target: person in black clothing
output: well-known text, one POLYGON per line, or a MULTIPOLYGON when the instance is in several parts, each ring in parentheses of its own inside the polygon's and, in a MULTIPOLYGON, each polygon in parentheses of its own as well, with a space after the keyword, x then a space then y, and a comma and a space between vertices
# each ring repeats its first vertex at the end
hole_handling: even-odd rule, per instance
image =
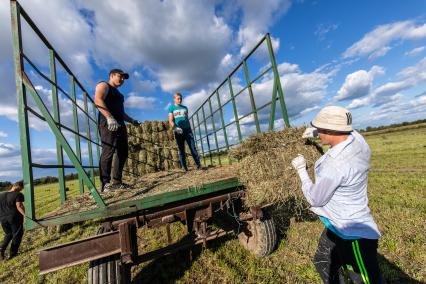
POLYGON ((128 155, 128 143, 126 126, 124 122, 126 121, 135 125, 139 125, 138 121, 133 119, 126 114, 124 110, 124 97, 117 89, 129 78, 128 74, 119 69, 112 69, 109 74, 109 82, 102 81, 97 84, 95 92, 95 103, 99 111, 98 122, 98 126, 101 138, 102 150, 100 161, 100 175, 102 186, 100 191, 108 191, 114 189, 123 189, 127 187, 122 181, 122 171, 128 155), (114 152, 117 154, 112 166, 114 152), (112 173, 112 182, 111 179, 111 168, 113 168, 112 173))
POLYGON ((21 192, 23 188, 23 182, 21 181, 14 184, 11 189, 7 192, 0 193, 0 217, 1 225, 5 234, 3 241, 0 247, 0 258, 2 261, 5 257, 5 252, 8 245, 12 240, 10 249, 10 253, 8 259, 10 259, 16 256, 21 242, 24 230, 23 228, 23 224, 25 213, 25 208, 23 204, 24 200, 24 196, 21 192))

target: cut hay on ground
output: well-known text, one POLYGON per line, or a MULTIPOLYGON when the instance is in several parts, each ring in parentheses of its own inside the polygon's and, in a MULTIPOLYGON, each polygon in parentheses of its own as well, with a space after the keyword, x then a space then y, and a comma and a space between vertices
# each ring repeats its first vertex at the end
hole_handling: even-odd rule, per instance
MULTIPOLYGON (((218 167, 211 167, 201 170, 193 170, 186 172, 180 170, 164 171, 146 174, 136 180, 132 177, 131 189, 121 190, 116 190, 109 192, 100 193, 104 201, 107 206, 113 205, 117 205, 121 202, 132 200, 138 200, 146 197, 168 192, 189 188, 201 188, 205 185, 211 183, 231 178, 236 178, 237 172, 235 165, 218 167)), ((50 217, 73 213, 81 212, 97 208, 97 205, 90 193, 86 192, 85 194, 68 199, 63 206, 57 210, 43 217, 50 217)))
POLYGON ((251 136, 236 148, 232 149, 230 153, 231 157, 238 160, 238 179, 243 183, 246 188, 245 206, 249 207, 256 206, 263 206, 269 204, 274 204, 273 208, 277 213, 289 210, 288 206, 292 206, 296 205, 300 210, 307 207, 301 188, 301 183, 296 172, 291 166, 291 162, 299 153, 303 155, 307 162, 308 171, 311 177, 313 177, 313 169, 315 161, 321 156, 320 147, 316 144, 307 139, 301 138, 305 128, 287 128, 281 131, 261 133, 251 136))

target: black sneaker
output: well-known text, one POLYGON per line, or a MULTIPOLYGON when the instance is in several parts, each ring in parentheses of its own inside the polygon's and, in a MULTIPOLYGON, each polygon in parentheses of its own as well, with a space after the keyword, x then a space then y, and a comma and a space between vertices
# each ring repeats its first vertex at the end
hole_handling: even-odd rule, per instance
POLYGON ((108 189, 111 190, 125 190, 132 189, 132 186, 128 184, 122 182, 120 183, 113 183, 109 184, 109 185, 108 189))
POLYGON ((197 170, 202 170, 203 169, 201 165, 202 164, 199 164, 196 166, 197 170))

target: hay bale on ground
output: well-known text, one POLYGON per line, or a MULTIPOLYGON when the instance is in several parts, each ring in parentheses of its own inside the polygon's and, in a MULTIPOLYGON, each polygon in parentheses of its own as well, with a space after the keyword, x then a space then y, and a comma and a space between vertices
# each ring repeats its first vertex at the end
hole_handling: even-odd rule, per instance
POLYGON ((239 160, 238 167, 238 178, 246 186, 246 197, 244 202, 247 207, 258 206, 269 204, 279 205, 288 202, 288 200, 294 198, 301 201, 301 206, 306 207, 301 189, 301 184, 297 174, 291 165, 292 159, 300 153, 304 155, 307 162, 308 170, 312 178, 313 174, 313 169, 315 161, 321 156, 320 147, 314 143, 307 139, 301 138, 305 128, 287 128, 281 131, 261 133, 251 136, 239 146, 230 151, 230 157, 239 160))

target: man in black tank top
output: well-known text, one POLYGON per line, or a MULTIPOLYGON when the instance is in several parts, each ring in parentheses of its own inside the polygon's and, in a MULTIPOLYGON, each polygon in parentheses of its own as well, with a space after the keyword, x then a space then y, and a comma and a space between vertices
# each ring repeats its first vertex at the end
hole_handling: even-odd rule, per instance
POLYGON ((112 69, 109 74, 109 82, 102 81, 97 84, 95 92, 95 103, 99 111, 98 122, 98 126, 101 138, 102 150, 100 161, 100 175, 102 186, 100 191, 107 191, 111 189, 126 188, 122 182, 122 171, 128 155, 128 144, 126 127, 124 122, 126 121, 135 125, 139 125, 138 121, 133 119, 126 114, 124 110, 124 97, 117 89, 129 78, 128 74, 119 69, 112 69), (118 153, 115 160, 112 166, 114 152, 118 153), (112 182, 111 179, 111 168, 113 168, 112 173, 112 182))

